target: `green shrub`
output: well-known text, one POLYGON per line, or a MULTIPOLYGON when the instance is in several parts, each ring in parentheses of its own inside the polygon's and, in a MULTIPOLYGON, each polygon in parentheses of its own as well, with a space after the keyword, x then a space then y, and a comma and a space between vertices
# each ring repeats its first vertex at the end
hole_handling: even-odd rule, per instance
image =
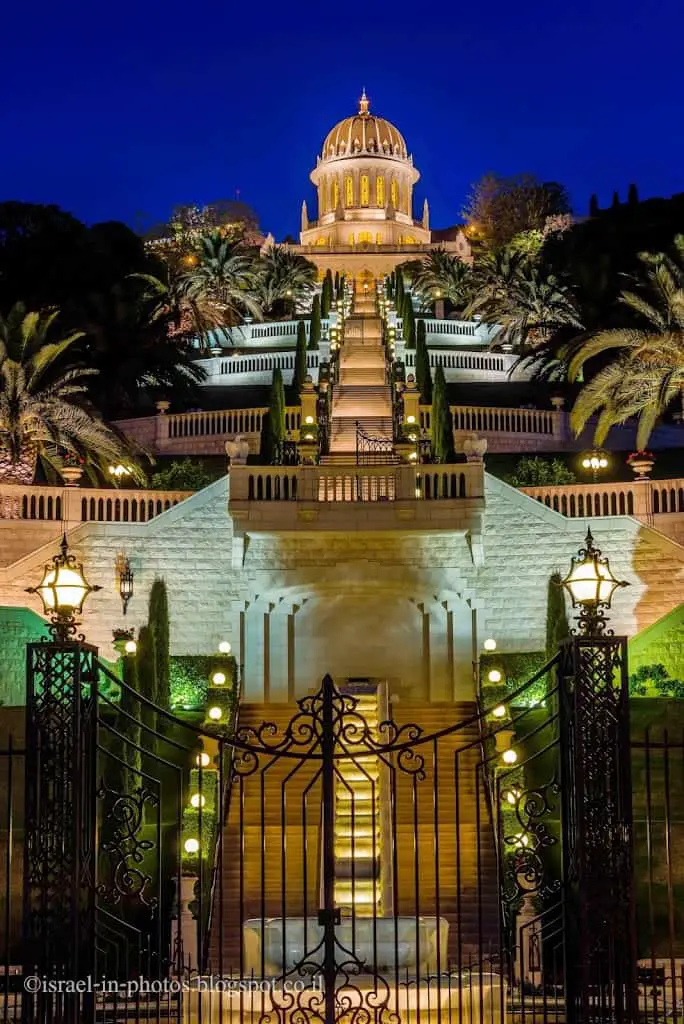
POLYGON ((516 487, 551 486, 573 484, 576 479, 574 474, 560 458, 549 459, 538 457, 523 456, 518 462, 514 473, 506 477, 507 482, 516 487))
POLYGON ((652 695, 655 690, 660 697, 679 698, 684 697, 684 682, 670 677, 668 672, 664 665, 659 663, 640 667, 629 678, 629 695, 634 696, 643 696, 652 695))
POLYGON ((150 481, 150 488, 157 490, 178 490, 199 491, 213 483, 223 475, 220 471, 212 470, 201 462, 188 459, 184 459, 173 462, 165 468, 153 474, 150 481))
POLYGON ((237 678, 236 662, 232 655, 214 654, 216 655, 196 655, 174 656, 170 657, 170 688, 171 706, 188 710, 205 709, 211 676, 217 670, 223 671, 227 678, 225 688, 234 692, 237 678))
MULTIPOLYGON (((154 704, 158 703, 155 639, 152 629, 145 624, 139 631, 137 646, 137 661, 138 689, 142 697, 154 704)), ((156 748, 157 717, 156 712, 145 704, 141 702, 140 715, 140 721, 144 727, 142 733, 142 746, 154 752, 156 748)))
MULTIPOLYGON (((483 653, 480 659, 481 684, 489 693, 492 685, 488 683, 488 673, 495 668, 502 673, 502 680, 507 694, 513 693, 526 683, 546 662, 545 653, 541 651, 514 653, 505 653, 496 651, 483 653)), ((545 699, 548 688, 547 673, 522 692, 514 701, 515 706, 535 706, 545 699)), ((487 704, 491 703, 487 695, 487 704)))

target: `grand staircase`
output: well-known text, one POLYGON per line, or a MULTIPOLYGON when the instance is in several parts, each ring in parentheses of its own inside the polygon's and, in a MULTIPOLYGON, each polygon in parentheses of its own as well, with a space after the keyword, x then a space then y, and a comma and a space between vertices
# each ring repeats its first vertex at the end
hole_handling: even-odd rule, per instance
MULTIPOLYGON (((349 742, 345 751, 350 756, 341 758, 336 762, 335 797, 335 900, 343 915, 376 916, 382 915, 385 902, 383 888, 386 882, 383 853, 381 760, 378 756, 365 753, 365 749, 349 742)), ((387 717, 385 708, 385 689, 374 684, 351 683, 342 690, 358 700, 354 711, 343 719, 343 727, 354 727, 361 715, 371 735, 376 741, 378 721, 387 717)))
POLYGON ((331 429, 329 454, 322 459, 323 464, 348 464, 356 462, 357 438, 357 423, 361 431, 369 437, 385 439, 387 450, 373 460, 377 462, 396 462, 391 447, 393 431, 391 387, 387 380, 385 353, 382 338, 382 322, 376 311, 376 294, 374 286, 367 291, 357 287, 354 293, 351 315, 345 321, 344 338, 340 351, 338 381, 332 392, 331 429))
MULTIPOLYGON (((423 764, 406 755, 360 754, 352 742, 336 762, 334 839, 335 862, 334 893, 342 920, 380 922, 384 920, 445 919, 449 924, 448 944, 442 950, 443 961, 464 966, 483 960, 495 950, 498 942, 497 864, 490 813, 485 798, 477 724, 414 747, 423 764)), ((321 904, 322 831, 320 761, 263 757, 257 771, 234 780, 217 857, 209 943, 209 968, 215 972, 239 971, 243 928, 247 920, 307 919, 315 924, 321 904)), ((388 709, 397 726, 416 723, 428 737, 450 725, 474 718, 475 705, 467 703, 400 702, 388 709)), ((294 704, 241 704, 238 728, 258 727, 272 721, 281 737, 298 709, 294 704)), ((359 700, 359 708, 371 730, 386 716, 382 688, 349 686, 359 700)))

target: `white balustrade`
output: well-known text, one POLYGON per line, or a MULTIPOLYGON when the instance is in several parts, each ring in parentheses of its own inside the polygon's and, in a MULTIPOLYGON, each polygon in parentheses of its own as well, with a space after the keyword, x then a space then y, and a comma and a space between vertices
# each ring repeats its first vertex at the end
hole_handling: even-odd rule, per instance
POLYGON ((0 520, 18 520, 42 522, 61 522, 71 525, 81 522, 146 522, 187 498, 193 492, 183 491, 158 491, 143 489, 111 489, 101 488, 30 486, 0 484, 0 520))

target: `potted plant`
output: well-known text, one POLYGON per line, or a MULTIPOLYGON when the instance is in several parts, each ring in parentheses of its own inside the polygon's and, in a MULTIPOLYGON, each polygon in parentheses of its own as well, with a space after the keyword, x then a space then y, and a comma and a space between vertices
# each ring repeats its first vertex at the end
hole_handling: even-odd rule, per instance
POLYGON ((79 486, 83 473, 86 459, 74 452, 68 451, 63 455, 60 473, 67 487, 74 487, 79 486))
POLYGON ((638 450, 629 454, 626 461, 638 479, 646 479, 649 475, 653 467, 655 461, 655 457, 651 452, 644 450, 638 450))

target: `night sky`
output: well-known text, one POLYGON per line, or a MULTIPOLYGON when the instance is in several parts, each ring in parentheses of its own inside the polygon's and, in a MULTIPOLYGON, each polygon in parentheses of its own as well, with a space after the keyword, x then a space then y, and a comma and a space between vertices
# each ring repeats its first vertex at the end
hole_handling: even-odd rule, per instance
POLYGON ((56 203, 88 222, 117 218, 139 228, 167 218, 174 204, 239 197, 257 210, 263 229, 280 237, 298 231, 301 199, 314 197, 307 177, 326 133, 336 121, 355 111, 362 84, 366 86, 372 110, 392 120, 403 133, 422 177, 416 189, 416 215, 426 194, 431 203, 433 227, 457 223, 470 184, 489 169, 505 174, 526 171, 567 184, 577 213, 585 214, 592 191, 607 205, 616 187, 624 197, 630 181, 638 182, 641 197, 684 191, 683 78, 681 68, 684 9, 682 1, 576 0, 556 5, 528 0, 463 3, 310 3, 303 0, 227 3, 132 0, 100 4, 78 0, 11 0, 3 9, 0 198, 56 203))

